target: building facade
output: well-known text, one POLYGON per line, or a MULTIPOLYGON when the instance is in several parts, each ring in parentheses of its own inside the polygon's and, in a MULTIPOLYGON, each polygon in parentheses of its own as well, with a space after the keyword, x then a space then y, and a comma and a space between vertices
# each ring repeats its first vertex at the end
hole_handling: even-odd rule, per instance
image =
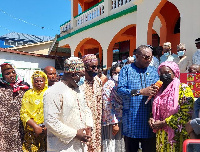
POLYGON ((200 20, 198 20, 198 14, 200 14, 200 10, 198 7, 200 4, 199 0, 146 0, 104 0, 100 1, 96 0, 71 0, 71 20, 66 22, 60 26, 60 36, 57 40, 59 48, 71 48, 71 54, 77 56, 82 56, 89 53, 99 54, 99 57, 103 66, 110 67, 112 63, 116 58, 115 53, 113 55, 113 50, 119 50, 118 56, 117 58, 121 60, 128 56, 132 56, 135 48, 142 44, 147 44, 156 47, 163 44, 165 42, 172 42, 172 52, 176 54, 176 48, 177 44, 182 43, 186 44, 186 54, 190 59, 196 50, 194 40, 200 36, 200 20), (82 8, 83 12, 78 15, 78 3, 82 8))

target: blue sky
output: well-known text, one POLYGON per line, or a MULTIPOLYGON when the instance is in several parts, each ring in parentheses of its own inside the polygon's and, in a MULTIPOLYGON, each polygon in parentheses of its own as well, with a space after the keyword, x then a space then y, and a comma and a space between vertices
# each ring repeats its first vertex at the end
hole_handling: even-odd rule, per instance
POLYGON ((11 32, 16 32, 34 35, 41 36, 50 36, 54 37, 57 34, 59 34, 59 29, 60 25, 67 21, 71 19, 71 1, 69 0, 1 0, 0 5, 0 36, 4 35, 11 32))

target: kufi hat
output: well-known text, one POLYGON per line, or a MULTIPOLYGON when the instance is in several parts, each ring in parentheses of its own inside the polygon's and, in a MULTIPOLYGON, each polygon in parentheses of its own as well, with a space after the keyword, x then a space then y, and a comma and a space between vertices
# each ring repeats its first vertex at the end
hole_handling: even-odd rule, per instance
POLYGON ((67 59, 64 61, 64 72, 76 72, 84 70, 84 64, 82 60, 80 58, 76 57, 71 57, 67 59))
POLYGON ((177 45, 177 49, 186 49, 185 44, 179 43, 181 44, 177 45))
POLYGON ((171 43, 169 42, 167 42, 162 45, 164 46, 168 46, 171 50, 171 43))
POLYGON ((200 43, 200 38, 198 38, 195 40, 195 44, 200 43))

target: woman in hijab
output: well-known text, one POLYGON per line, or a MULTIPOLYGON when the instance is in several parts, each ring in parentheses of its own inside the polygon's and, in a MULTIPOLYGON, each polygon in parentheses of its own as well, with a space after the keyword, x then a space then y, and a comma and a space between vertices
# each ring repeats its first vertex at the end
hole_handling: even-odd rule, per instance
POLYGON ((0 116, 1 114, 0 121, 0 151, 21 151, 22 146, 23 134, 23 126, 20 117, 21 100, 25 91, 29 88, 29 84, 25 83, 18 77, 14 68, 11 64, 7 63, 4 63, 0 65, 1 67, 2 77, 0 80, 0 109, 0 116))
POLYGON ((47 77, 45 73, 41 71, 35 71, 32 76, 32 81, 33 89, 31 89, 24 94, 22 101, 22 105, 20 113, 21 119, 23 123, 25 131, 25 138, 22 149, 25 152, 35 152, 39 151, 41 152, 46 151, 46 128, 43 123, 44 122, 43 105, 43 95, 46 90, 48 87, 48 81, 47 77))
POLYGON ((164 83, 155 97, 152 108, 153 118, 150 118, 149 122, 150 126, 154 129, 154 132, 156 132, 157 136, 156 148, 158 152, 163 151, 163 152, 167 151, 180 152, 182 151, 182 144, 184 140, 189 138, 185 129, 185 125, 191 118, 194 99, 192 91, 188 85, 180 83, 179 77, 180 71, 178 66, 175 62, 167 61, 160 64, 158 68, 158 72, 160 76, 160 80, 164 83))

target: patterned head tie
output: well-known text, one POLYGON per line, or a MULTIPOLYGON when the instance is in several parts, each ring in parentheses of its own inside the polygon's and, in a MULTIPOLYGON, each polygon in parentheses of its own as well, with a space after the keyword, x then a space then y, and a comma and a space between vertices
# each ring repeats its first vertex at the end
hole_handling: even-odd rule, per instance
POLYGON ((84 64, 82 60, 80 58, 76 57, 71 57, 69 58, 64 61, 64 71, 65 73, 70 72, 77 72, 85 70, 84 69, 84 64))
POLYGON ((85 65, 86 64, 87 64, 91 62, 98 61, 97 57, 95 56, 97 55, 92 54, 88 54, 84 56, 83 55, 82 59, 85 65))
POLYGON ((34 79, 40 77, 44 77, 42 78, 47 79, 47 76, 44 72, 40 71, 35 71, 32 75, 32 79, 34 79))
POLYGON ((32 78, 32 84, 34 89, 34 79, 40 77, 44 78, 45 80, 45 87, 43 88, 47 88, 48 86, 48 79, 46 74, 42 71, 35 71, 32 75, 31 80, 32 78))
POLYGON ((10 69, 14 69, 14 67, 9 63, 4 63, 0 65, 1 67, 1 72, 3 73, 5 71, 10 69))

